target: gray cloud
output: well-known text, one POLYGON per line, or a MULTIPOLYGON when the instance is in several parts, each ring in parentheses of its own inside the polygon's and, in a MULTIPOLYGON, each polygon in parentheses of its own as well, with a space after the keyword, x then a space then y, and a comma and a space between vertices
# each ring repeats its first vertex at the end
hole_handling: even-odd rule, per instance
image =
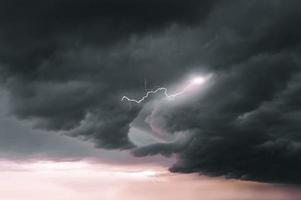
POLYGON ((177 172, 198 172, 204 174, 262 181, 300 183, 301 178, 299 171, 301 167, 300 154, 300 39, 301 31, 298 21, 301 17, 299 12, 300 2, 294 0, 284 1, 156 1, 142 3, 137 1, 124 2, 118 1, 72 1, 52 1, 43 5, 37 1, 15 1, 2 1, 1 9, 0 42, 1 84, 9 92, 11 112, 19 119, 31 120, 36 128, 64 134, 93 142, 96 147, 112 149, 132 149, 135 156, 142 156, 160 154, 167 156, 177 153, 179 160, 170 170, 177 172), (150 108, 148 112, 141 114, 145 105, 132 105, 120 102, 122 95, 137 97, 144 93, 144 79, 148 80, 149 87, 168 86, 183 80, 190 73, 214 73, 214 79, 200 95, 192 99, 178 103, 155 103, 156 112, 150 108), (128 136, 129 129, 133 122, 141 123, 151 123, 160 119, 159 128, 172 136, 182 133, 186 137, 180 137, 166 143, 156 143, 148 146, 136 147, 128 136))

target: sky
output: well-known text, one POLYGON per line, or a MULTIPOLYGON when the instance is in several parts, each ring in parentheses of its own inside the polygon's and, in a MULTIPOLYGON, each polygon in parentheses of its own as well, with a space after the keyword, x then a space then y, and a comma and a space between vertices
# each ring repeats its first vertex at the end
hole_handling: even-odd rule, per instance
POLYGON ((74 199, 102 199, 106 200, 131 199, 187 199, 226 200, 230 199, 301 200, 301 136, 301 29, 299 24, 301 3, 297 0, 184 0, 126 0, 44 0, 1 0, 0 5, 0 187, 0 196, 7 200, 48 198, 61 200, 74 199))

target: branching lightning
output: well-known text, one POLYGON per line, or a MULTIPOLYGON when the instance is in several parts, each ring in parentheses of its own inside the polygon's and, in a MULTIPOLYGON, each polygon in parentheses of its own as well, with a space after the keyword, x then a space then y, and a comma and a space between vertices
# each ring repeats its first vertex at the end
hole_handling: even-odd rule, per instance
POLYGON ((172 94, 168 94, 168 92, 167 88, 163 87, 158 88, 154 90, 147 90, 145 86, 146 94, 139 99, 133 99, 126 96, 123 96, 121 99, 121 101, 128 100, 126 101, 133 102, 139 104, 143 102, 143 101, 149 97, 149 95, 158 93, 159 92, 163 92, 166 98, 171 99, 172 99, 184 93, 188 90, 192 88, 194 86, 203 84, 207 79, 206 77, 199 77, 192 79, 186 87, 185 87, 180 91, 172 94))

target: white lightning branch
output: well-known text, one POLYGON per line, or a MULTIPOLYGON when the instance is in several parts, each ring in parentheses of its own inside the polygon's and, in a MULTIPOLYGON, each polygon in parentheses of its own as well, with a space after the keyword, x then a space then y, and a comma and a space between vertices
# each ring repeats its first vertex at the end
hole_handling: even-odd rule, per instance
POLYGON ((139 104, 149 97, 150 94, 154 94, 162 91, 166 98, 171 99, 175 98, 175 97, 184 93, 193 86, 195 85, 199 85, 204 83, 207 79, 207 78, 202 77, 199 77, 192 79, 188 85, 185 88, 178 92, 173 94, 168 94, 168 92, 167 88, 162 87, 158 88, 155 90, 149 90, 149 92, 146 88, 146 82, 145 85, 146 94, 139 99, 133 99, 126 96, 124 96, 121 98, 121 102, 122 101, 126 100, 130 102, 134 102, 138 104, 139 104))

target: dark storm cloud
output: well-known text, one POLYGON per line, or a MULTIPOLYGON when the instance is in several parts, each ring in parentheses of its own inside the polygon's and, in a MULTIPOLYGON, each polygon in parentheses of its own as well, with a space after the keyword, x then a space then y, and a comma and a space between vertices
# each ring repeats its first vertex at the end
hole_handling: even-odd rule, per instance
MULTIPOLYGON (((142 34, 150 31, 154 31, 174 23, 188 25, 197 23, 208 14, 215 1, 197 1, 193 0, 183 1, 173 1, 169 0, 157 1, 144 1, 132 0, 128 1, 116 0, 111 1, 107 0, 100 1, 94 0, 83 1, 57 0, 43 2, 36 0, 23 1, 19 0, 5 0, 0 3, 1 41, 1 60, 10 66, 11 73, 20 72, 21 76, 27 75, 36 77, 39 72, 41 63, 46 59, 53 59, 60 50, 64 50, 70 48, 80 48, 88 45, 100 47, 99 45, 103 47, 127 38, 132 34, 142 34)), ((52 68, 56 69, 58 67, 54 66, 52 68)))
POLYGON ((134 154, 138 156, 161 154, 168 156, 174 153, 178 154, 179 160, 170 170, 177 172, 198 172, 204 174, 262 181, 301 183, 300 93, 301 89, 300 51, 301 31, 299 24, 301 17, 299 10, 301 2, 292 0, 284 2, 279 0, 251 1, 121 1, 15 1, 1 1, 0 34, 0 67, 2 84, 10 94, 10 109, 18 118, 31 120, 39 128, 60 132, 94 142, 97 147, 113 149, 125 149, 134 148, 134 154), (176 82, 191 72, 211 73, 215 75, 209 86, 198 98, 183 103, 156 105, 157 111, 152 113, 150 120, 158 119, 162 121, 160 128, 174 135, 180 134, 185 135, 173 143, 159 143, 136 148, 128 138, 128 133, 131 122, 139 115, 142 105, 138 106, 120 102, 120 97, 127 95, 139 97, 144 90, 144 79, 150 80, 152 86, 160 85, 164 86, 176 82))
MULTIPOLYGON (((263 56, 238 66, 242 69, 237 69, 231 74, 219 77, 216 83, 198 103, 168 108, 158 115, 164 115, 170 132, 191 130, 194 134, 191 142, 180 154, 180 161, 171 168, 172 171, 183 172, 197 172, 216 176, 223 175, 230 178, 238 178, 265 181, 276 181, 300 183, 300 141, 297 136, 300 131, 300 111, 286 103, 286 92, 295 95, 297 91, 289 91, 292 83, 287 81, 294 77, 293 73, 288 70, 289 66, 296 70, 297 64, 291 63, 292 58, 284 56, 276 55, 274 56, 263 56), (256 68, 262 74, 255 74, 256 68)), ((167 152, 163 148, 162 152, 167 152)), ((150 152, 159 150, 155 149, 150 152)))
POLYGON ((21 1, 16 0, 12 1, 1 1, 0 34, 0 41, 1 77, 4 85, 10 91, 12 111, 20 118, 33 120, 38 128, 69 131, 71 135, 75 135, 95 142, 97 146, 108 148, 129 148, 133 146, 127 136, 129 124, 135 117, 139 110, 138 106, 130 110, 126 105, 121 105, 120 100, 124 89, 132 91, 143 83, 143 78, 138 77, 144 73, 152 76, 156 70, 149 66, 145 70, 145 63, 138 63, 145 57, 144 53, 139 53, 139 42, 135 39, 154 31, 159 31, 173 24, 190 25, 197 24, 206 17, 214 5, 214 1, 144 1, 96 1, 92 0, 84 1, 21 1), (133 47, 127 44, 133 42, 133 47))
POLYGON ((284 5, 279 1, 249 2, 239 1, 216 8, 208 22, 207 32, 215 35, 203 52, 199 49, 200 63, 209 65, 209 71, 215 73, 215 77, 211 86, 197 101, 174 105, 162 104, 156 114, 152 113, 152 118, 164 120, 161 128, 172 134, 183 131, 192 133, 193 135, 189 143, 183 147, 176 144, 160 144, 139 148, 134 151, 135 155, 141 156, 157 154, 169 155, 173 152, 179 154, 179 161, 172 167, 170 171, 187 173, 194 172, 215 176, 272 182, 300 183, 301 154, 300 131, 300 88, 301 67, 300 56, 300 28, 297 21, 301 19, 298 9, 301 3, 294 1, 289 1, 284 5))

